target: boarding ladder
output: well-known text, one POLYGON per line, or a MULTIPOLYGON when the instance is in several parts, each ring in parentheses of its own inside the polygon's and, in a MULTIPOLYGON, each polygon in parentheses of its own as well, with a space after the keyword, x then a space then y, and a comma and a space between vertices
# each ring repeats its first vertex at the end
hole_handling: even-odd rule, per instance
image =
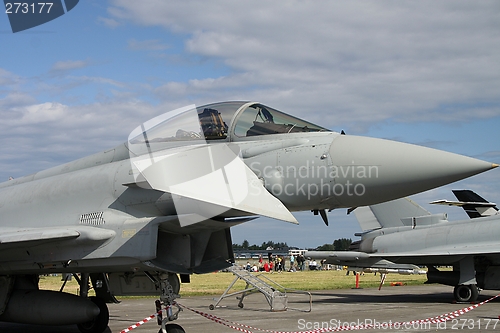
POLYGON ((219 298, 216 303, 209 306, 209 310, 214 310, 223 299, 241 294, 241 297, 237 297, 239 300, 238 307, 243 308, 243 300, 245 296, 253 292, 261 292, 265 297, 272 311, 285 311, 289 309, 307 312, 310 312, 312 308, 312 295, 308 292, 286 288, 282 286, 261 274, 253 274, 245 269, 236 265, 233 265, 227 269, 234 274, 235 278, 225 291, 219 298), (304 310, 291 308, 288 305, 288 295, 289 293, 303 294, 309 296, 309 309, 304 310), (229 293, 235 284, 240 279, 246 282, 245 290, 229 293))

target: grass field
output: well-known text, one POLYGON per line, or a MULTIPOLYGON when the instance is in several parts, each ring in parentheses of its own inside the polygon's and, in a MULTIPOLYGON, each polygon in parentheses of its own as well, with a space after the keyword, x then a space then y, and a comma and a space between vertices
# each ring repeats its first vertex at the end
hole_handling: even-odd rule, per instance
MULTIPOLYGON (((332 270, 328 271, 313 271, 270 273, 260 273, 286 288, 308 291, 340 289, 351 288, 355 287, 355 276, 351 273, 346 277, 346 271, 339 271, 332 270)), ((232 273, 224 272, 211 273, 191 276, 191 283, 181 285, 181 296, 209 295, 219 295, 223 293, 235 277, 232 273)), ((384 285, 388 287, 391 283, 400 282, 405 285, 414 285, 423 284, 426 280, 426 275, 410 275, 388 274, 384 285)), ((57 276, 45 276, 40 278, 40 289, 59 290, 62 284, 61 275, 57 276)), ((359 284, 361 288, 378 287, 380 283, 380 274, 366 273, 365 275, 360 275, 359 284)), ((64 291, 71 293, 77 294, 79 287, 74 279, 66 284, 64 291)), ((234 286, 234 291, 244 289, 245 283, 240 280, 234 286)))
MULTIPOLYGON (((351 288, 355 287, 355 277, 352 273, 346 277, 346 271, 333 271, 305 271, 299 272, 263 273, 264 276, 287 288, 307 291, 340 289, 351 288)), ((181 290, 181 294, 186 295, 203 295, 222 294, 229 285, 235 278, 233 274, 220 272, 208 274, 192 276, 191 283, 182 285, 181 290)), ((425 275, 410 275, 388 274, 384 285, 390 285, 391 282, 401 282, 406 285, 412 285, 423 284, 426 280, 425 275)), ((359 284, 361 288, 378 287, 380 283, 380 275, 375 276, 372 273, 361 275, 359 284)), ((234 290, 244 289, 245 283, 241 280, 236 283, 234 290)))

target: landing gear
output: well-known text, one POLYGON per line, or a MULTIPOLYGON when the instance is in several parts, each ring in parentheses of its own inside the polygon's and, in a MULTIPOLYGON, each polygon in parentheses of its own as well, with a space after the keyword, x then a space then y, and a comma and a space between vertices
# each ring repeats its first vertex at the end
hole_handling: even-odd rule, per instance
POLYGON ((473 302, 477 300, 479 294, 479 290, 475 284, 465 285, 461 284, 463 285, 459 285, 455 286, 454 291, 454 297, 457 302, 473 302))
POLYGON ((467 256, 459 261, 459 280, 454 289, 454 297, 457 302, 473 302, 477 300, 479 292, 476 281, 475 258, 472 256, 467 256))
POLYGON ((185 332, 180 325, 168 323, 177 319, 179 312, 183 310, 176 304, 175 299, 179 297, 178 293, 180 289, 180 284, 178 276, 176 274, 166 273, 160 273, 159 275, 155 276, 147 272, 144 273, 152 280, 160 291, 161 292, 160 299, 155 302, 156 308, 158 312, 162 312, 157 316, 158 324, 162 326, 158 333, 185 333, 185 332))

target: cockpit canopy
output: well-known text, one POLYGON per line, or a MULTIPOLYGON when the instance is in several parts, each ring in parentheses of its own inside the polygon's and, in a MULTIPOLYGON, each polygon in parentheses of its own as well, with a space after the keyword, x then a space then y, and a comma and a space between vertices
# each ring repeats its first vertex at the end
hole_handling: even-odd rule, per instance
POLYGON ((259 103, 243 102, 222 102, 199 107, 197 110, 201 125, 207 140, 220 139, 224 139, 229 135, 232 141, 236 141, 240 138, 263 135, 278 134, 297 132, 308 132, 329 131, 321 127, 289 115, 259 103), (207 117, 207 112, 211 112, 211 117, 207 117), (216 129, 212 132, 210 129, 216 129))
POLYGON ((205 140, 209 141, 214 140, 234 141, 249 140, 244 138, 259 136, 301 132, 311 132, 330 131, 322 127, 305 121, 259 103, 238 101, 239 102, 224 102, 211 104, 198 107, 192 106, 180 109, 155 118, 143 124, 131 133, 128 142, 132 145, 137 144, 156 145, 162 143, 172 143, 182 141, 205 140))
POLYGON ((321 127, 281 112, 277 110, 258 103, 248 103, 240 107, 233 120, 234 124, 232 127, 232 134, 235 141, 239 138, 264 135, 300 132, 310 132, 329 131, 321 127))

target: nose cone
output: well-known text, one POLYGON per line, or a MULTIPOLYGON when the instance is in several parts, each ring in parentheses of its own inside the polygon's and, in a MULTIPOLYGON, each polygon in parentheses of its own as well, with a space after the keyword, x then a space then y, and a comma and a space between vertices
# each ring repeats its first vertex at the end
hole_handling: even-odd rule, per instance
POLYGON ((338 190, 336 198, 341 204, 348 207, 374 204, 421 192, 460 180, 493 168, 499 165, 468 157, 435 149, 393 141, 366 137, 341 135, 334 140, 330 148, 330 153, 335 173, 334 182, 338 190), (342 193, 339 189, 345 189, 342 193))

